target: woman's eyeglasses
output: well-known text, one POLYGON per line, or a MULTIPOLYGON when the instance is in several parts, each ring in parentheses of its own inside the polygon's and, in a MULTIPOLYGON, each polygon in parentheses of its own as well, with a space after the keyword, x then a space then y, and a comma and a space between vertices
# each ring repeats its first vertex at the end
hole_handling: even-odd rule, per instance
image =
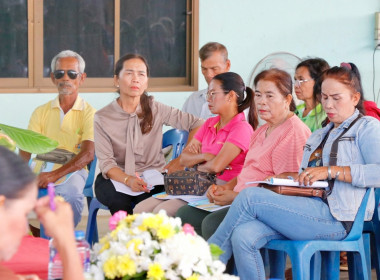
POLYGON ((208 91, 206 95, 207 99, 213 99, 215 96, 215 94, 222 93, 227 93, 230 91, 208 91))
MULTIPOLYGON (((77 78, 80 73, 73 70, 67 70, 67 74, 69 78, 73 80, 77 78)), ((65 70, 58 70, 54 71, 54 78, 56 79, 60 79, 64 76, 65 72, 65 70)))
POLYGON ((307 79, 299 80, 295 79, 294 81, 294 85, 300 87, 302 83, 307 82, 313 80, 311 79, 307 79))

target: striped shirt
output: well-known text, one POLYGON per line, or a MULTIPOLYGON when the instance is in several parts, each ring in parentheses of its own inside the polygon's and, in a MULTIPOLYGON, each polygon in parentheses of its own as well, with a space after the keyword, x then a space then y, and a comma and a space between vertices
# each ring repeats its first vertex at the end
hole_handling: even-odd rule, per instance
POLYGON ((309 129, 295 114, 282 124, 273 130, 266 139, 265 134, 268 128, 268 123, 255 130, 252 136, 249 150, 247 154, 243 168, 237 179, 237 184, 233 191, 239 192, 247 187, 246 182, 264 180, 266 177, 285 172, 298 172, 301 163, 303 152, 303 148, 307 140, 311 133, 309 129))

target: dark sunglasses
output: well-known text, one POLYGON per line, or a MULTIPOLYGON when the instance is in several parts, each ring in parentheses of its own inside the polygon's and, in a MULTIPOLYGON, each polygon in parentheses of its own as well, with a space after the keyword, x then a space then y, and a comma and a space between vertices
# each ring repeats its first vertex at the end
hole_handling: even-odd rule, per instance
MULTIPOLYGON (((78 78, 77 77, 80 73, 73 70, 67 70, 67 74, 69 78, 74 80, 74 79, 78 78)), ((64 76, 65 72, 65 70, 56 70, 55 72, 54 70, 54 75, 55 79, 60 79, 64 76)))

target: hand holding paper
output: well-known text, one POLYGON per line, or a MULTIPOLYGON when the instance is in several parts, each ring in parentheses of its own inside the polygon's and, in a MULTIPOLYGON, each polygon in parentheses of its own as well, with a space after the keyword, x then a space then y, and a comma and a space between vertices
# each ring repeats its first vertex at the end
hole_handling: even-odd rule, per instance
POLYGON ((158 171, 156 170, 147 170, 142 173, 141 179, 137 179, 137 177, 132 177, 128 183, 132 186, 127 186, 124 184, 117 181, 111 179, 112 182, 115 187, 116 191, 130 195, 135 196, 139 195, 145 192, 149 192, 152 189, 157 185, 163 185, 164 183, 163 175, 158 171), (133 187, 135 182, 139 184, 139 188, 135 188, 133 187), (147 187, 146 188, 145 190, 143 186, 147 187))

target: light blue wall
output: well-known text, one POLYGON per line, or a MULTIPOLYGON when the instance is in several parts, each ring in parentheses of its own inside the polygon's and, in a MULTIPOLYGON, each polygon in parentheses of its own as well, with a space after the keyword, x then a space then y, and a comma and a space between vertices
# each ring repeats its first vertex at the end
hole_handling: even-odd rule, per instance
MULTIPOLYGON (((366 99, 372 99, 372 56, 374 45, 374 13, 380 11, 380 0, 374 0, 295 0, 291 1, 275 0, 262 1, 256 0, 200 0, 200 33, 199 42, 201 46, 209 41, 219 41, 227 46, 232 64, 231 71, 238 72, 247 82, 251 72, 258 61, 269 53, 280 51, 290 52, 300 57, 317 56, 324 58, 332 65, 336 65, 343 61, 355 63, 361 70, 366 99)), ((55 97, 55 94, 0 94, 0 122, 20 127, 26 127, 33 109, 55 97)), ((180 108, 191 92, 178 92, 164 93, 153 93, 158 101, 180 108)), ((113 93, 89 93, 81 95, 97 109, 103 107, 117 96, 113 93)), ((380 87, 380 57, 376 58, 376 65, 379 73, 375 89, 380 87)), ((205 88, 206 84, 201 74, 199 80, 200 88, 205 88)))

